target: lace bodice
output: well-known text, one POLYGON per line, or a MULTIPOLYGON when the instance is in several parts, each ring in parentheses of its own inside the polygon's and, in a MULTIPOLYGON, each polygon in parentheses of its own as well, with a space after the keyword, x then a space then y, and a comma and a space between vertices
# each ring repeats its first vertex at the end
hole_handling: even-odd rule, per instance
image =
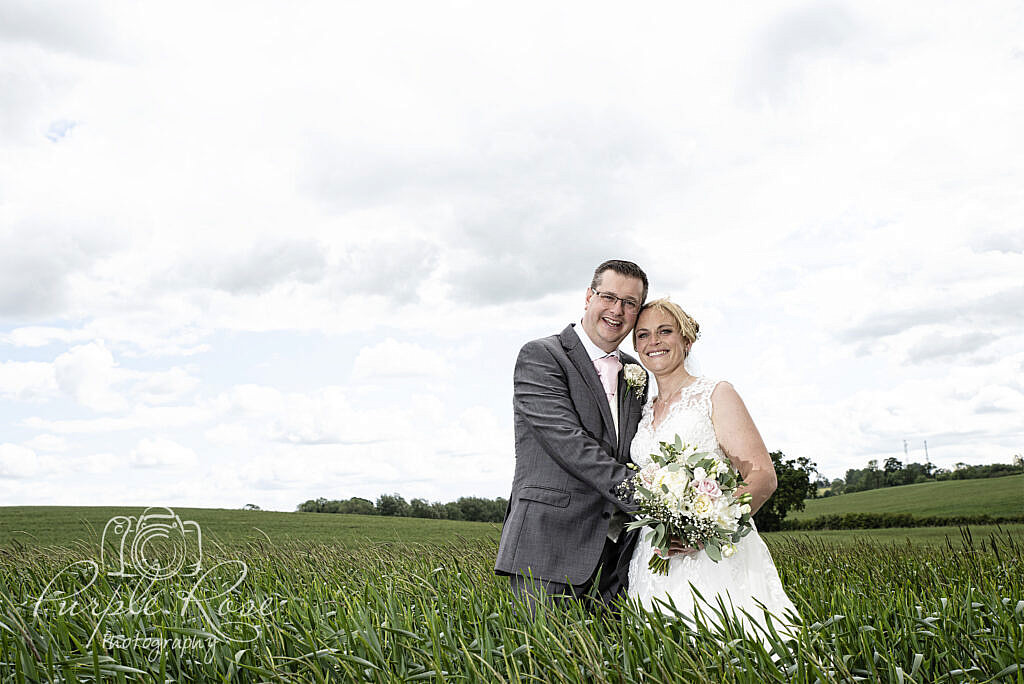
POLYGON ((651 462, 650 454, 659 452, 659 442, 673 442, 677 434, 684 443, 694 446, 698 451, 712 453, 723 461, 728 461, 718 442, 711 419, 712 407, 711 396, 719 381, 700 376, 690 385, 682 389, 680 396, 669 408, 667 415, 662 417, 658 426, 653 426, 653 397, 649 398, 643 409, 643 414, 631 446, 630 452, 632 461, 641 468, 651 462))

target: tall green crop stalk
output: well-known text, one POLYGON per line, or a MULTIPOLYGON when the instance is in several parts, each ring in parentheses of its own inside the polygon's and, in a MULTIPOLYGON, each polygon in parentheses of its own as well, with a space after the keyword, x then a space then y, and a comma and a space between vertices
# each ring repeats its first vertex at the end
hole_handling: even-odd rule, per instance
POLYGON ((33 549, 20 544, 0 551, 0 683, 48 681, 412 682, 801 682, 1023 682, 1024 674, 1024 545, 1011 534, 1000 532, 984 537, 967 534, 940 547, 865 542, 837 544, 799 537, 769 541, 784 583, 801 615, 795 640, 775 631, 750 635, 742 621, 709 596, 702 616, 647 612, 625 603, 618 614, 593 614, 577 603, 540 611, 535 619, 511 596, 506 579, 493 576, 494 545, 491 541, 463 540, 447 545, 367 542, 359 546, 304 542, 221 544, 208 553, 207 568, 220 561, 241 561, 248 571, 230 591, 228 579, 199 593, 210 600, 205 611, 183 610, 181 597, 195 587, 193 578, 171 577, 153 586, 151 613, 60 611, 60 601, 44 602, 37 616, 34 609, 41 596, 106 607, 131 586, 125 579, 101 575, 87 586, 87 573, 64 570, 89 555, 87 547, 33 549), (247 615, 217 608, 225 598, 234 606, 266 604, 268 610, 247 615), (107 636, 140 640, 124 644, 107 636))

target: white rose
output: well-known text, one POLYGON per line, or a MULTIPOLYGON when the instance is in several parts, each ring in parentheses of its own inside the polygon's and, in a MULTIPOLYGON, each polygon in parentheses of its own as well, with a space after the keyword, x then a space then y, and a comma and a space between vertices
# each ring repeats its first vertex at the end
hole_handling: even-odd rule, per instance
POLYGON ((702 467, 698 467, 694 469, 693 478, 695 480, 702 480, 707 478, 707 474, 706 470, 702 467))
POLYGON ((750 513, 751 509, 750 505, 748 504, 742 504, 740 507, 740 511, 741 515, 744 515, 750 513))
POLYGON ((705 517, 712 512, 713 508, 712 501, 705 495, 700 495, 695 498, 691 506, 692 511, 698 516, 705 517))
POLYGON ((638 364, 627 364, 624 369, 624 375, 627 382, 631 384, 642 384, 646 382, 647 374, 638 364))
POLYGON ((733 544, 724 544, 721 549, 721 554, 723 558, 728 558, 734 555, 736 551, 736 546, 733 544))

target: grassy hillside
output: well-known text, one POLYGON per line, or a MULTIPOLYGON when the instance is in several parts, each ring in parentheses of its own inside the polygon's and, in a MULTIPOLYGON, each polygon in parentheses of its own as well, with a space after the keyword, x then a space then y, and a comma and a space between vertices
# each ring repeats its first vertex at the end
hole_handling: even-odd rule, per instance
POLYGON ((990 515, 1024 515, 1024 474, 1006 477, 969 480, 934 482, 879 489, 807 501, 805 510, 792 512, 787 517, 802 519, 831 514, 858 513, 908 513, 919 516, 990 515))

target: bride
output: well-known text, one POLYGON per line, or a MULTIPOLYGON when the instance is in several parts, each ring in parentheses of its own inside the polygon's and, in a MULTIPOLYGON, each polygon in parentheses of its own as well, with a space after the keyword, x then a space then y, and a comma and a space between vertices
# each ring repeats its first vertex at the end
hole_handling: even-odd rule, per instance
MULTIPOLYGON (((647 402, 630 452, 636 466, 646 466, 662 441, 672 443, 678 434, 682 441, 731 464, 738 470, 747 485, 739 491, 752 494, 751 509, 758 510, 776 489, 777 481, 773 465, 762 439, 740 397, 729 383, 690 374, 686 362, 700 326, 676 304, 663 298, 646 304, 637 318, 633 343, 644 366, 656 376, 659 394, 647 402)), ((707 621, 715 622, 720 598, 729 614, 734 612, 745 626, 760 634, 766 625, 765 608, 770 612, 774 629, 789 637, 798 613, 783 588, 768 549, 755 529, 738 543, 735 554, 716 563, 703 550, 674 548, 667 575, 653 574, 647 567, 653 551, 644 531, 637 543, 629 567, 628 594, 647 609, 671 612, 670 603, 681 614, 695 617, 699 611, 707 621)))

